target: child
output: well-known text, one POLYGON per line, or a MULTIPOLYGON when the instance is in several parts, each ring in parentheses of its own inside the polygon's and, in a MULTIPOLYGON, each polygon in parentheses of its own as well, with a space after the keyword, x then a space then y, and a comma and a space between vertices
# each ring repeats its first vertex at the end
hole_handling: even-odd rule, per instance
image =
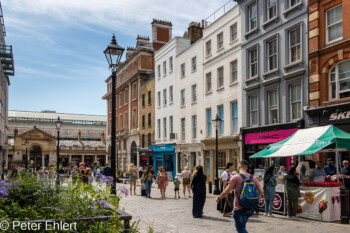
POLYGON ((175 194, 175 199, 176 197, 176 191, 178 195, 178 198, 180 198, 179 193, 179 187, 181 183, 178 179, 178 176, 175 176, 174 186, 176 187, 174 188, 175 194))

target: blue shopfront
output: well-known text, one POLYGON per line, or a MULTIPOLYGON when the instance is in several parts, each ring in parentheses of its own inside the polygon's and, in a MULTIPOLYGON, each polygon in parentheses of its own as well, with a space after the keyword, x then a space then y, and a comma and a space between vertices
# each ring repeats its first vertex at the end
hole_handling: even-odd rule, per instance
POLYGON ((153 150, 154 154, 154 170, 157 175, 159 167, 163 167, 165 168, 167 172, 172 174, 172 177, 175 177, 176 173, 176 166, 175 168, 176 162, 176 155, 175 150, 174 148, 175 144, 167 144, 163 145, 150 145, 149 148, 153 150))

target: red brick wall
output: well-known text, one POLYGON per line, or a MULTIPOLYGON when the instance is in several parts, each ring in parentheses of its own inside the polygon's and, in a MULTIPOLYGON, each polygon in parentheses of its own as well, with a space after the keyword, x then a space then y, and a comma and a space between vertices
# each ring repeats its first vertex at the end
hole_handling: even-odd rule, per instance
POLYGON ((157 30, 157 40, 159 41, 168 42, 169 40, 169 29, 163 28, 158 27, 157 30))

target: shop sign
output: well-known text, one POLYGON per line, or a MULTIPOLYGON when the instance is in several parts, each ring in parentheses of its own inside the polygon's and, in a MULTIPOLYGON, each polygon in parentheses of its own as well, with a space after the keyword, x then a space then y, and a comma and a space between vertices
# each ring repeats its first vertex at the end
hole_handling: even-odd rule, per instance
POLYGON ((282 199, 280 195, 278 194, 276 194, 274 198, 273 205, 273 209, 277 210, 278 211, 281 209, 283 201, 282 203, 282 199))
POLYGON ((297 128, 294 128, 290 129, 281 130, 271 131, 261 132, 253 133, 249 133, 245 134, 245 144, 265 144, 278 142, 288 137, 294 133, 298 130, 297 128))
POLYGON ((341 112, 337 114, 338 113, 332 113, 330 116, 329 120, 331 121, 345 119, 350 119, 350 111, 343 111, 345 112, 341 112))
POLYGON ((259 208, 263 208, 265 204, 264 197, 265 196, 261 195, 258 201, 258 206, 259 208))

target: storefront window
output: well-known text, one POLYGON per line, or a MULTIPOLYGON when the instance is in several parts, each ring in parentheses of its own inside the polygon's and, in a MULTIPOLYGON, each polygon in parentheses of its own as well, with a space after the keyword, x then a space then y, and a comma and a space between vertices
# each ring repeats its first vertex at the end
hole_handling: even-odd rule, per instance
POLYGON ((226 151, 222 150, 219 150, 218 153, 218 172, 220 176, 221 174, 221 173, 225 171, 226 167, 226 151))

